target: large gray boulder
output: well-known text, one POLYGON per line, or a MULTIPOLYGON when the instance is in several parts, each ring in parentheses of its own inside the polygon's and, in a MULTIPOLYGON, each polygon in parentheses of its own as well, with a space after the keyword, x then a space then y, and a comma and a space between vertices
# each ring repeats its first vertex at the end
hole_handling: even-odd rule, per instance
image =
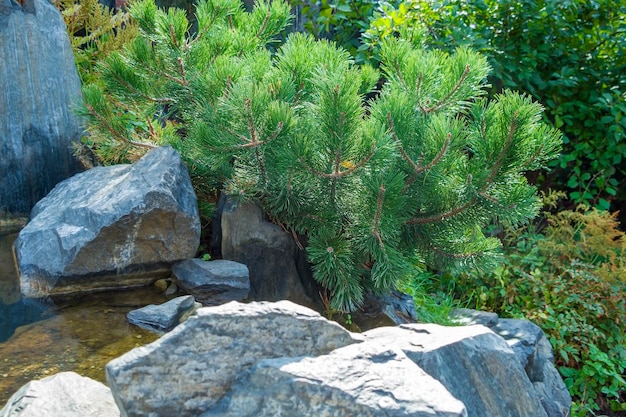
POLYGON ((22 293, 28 297, 42 297, 48 295, 65 294, 146 285, 170 273, 172 263, 194 256, 199 243, 200 225, 196 198, 187 170, 178 153, 169 146, 151 150, 135 164, 94 168, 62 182, 33 208, 30 221, 20 233, 15 243, 15 250, 20 276, 22 293))
POLYGON ((153 343, 133 350, 109 363, 106 367, 107 380, 123 417, 196 417, 214 407, 231 388, 239 375, 263 359, 284 357, 317 356, 326 354, 337 348, 361 341, 359 335, 352 334, 336 323, 328 321, 312 310, 287 301, 275 303, 264 302, 245 304, 233 302, 221 306, 201 308, 186 321, 153 343))
POLYGON ((453 396, 465 404, 470 417, 546 417, 547 415, 530 381, 515 354, 503 339, 482 325, 451 327, 447 327, 431 324, 408 324, 399 326, 374 329, 363 334, 369 340, 373 340, 388 346, 393 345, 400 349, 421 368, 444 385, 453 396))
POLYGON ((73 54, 62 17, 56 7, 47 0, 24 0, 21 4, 12 0, 0 0, 0 134, 0 213, 16 215, 26 215, 37 201, 44 196, 60 181, 78 172, 80 166, 72 155, 71 143, 79 140, 83 131, 80 121, 72 112, 72 107, 81 100, 81 84, 74 62, 73 54))
POLYGON ((23 386, 10 398, 5 407, 0 410, 0 417, 119 417, 120 413, 114 401, 110 390, 103 384, 86 377, 81 376, 73 372, 63 372, 40 380, 32 381, 23 386))
POLYGON ((341 416, 375 417, 379 416, 418 417, 457 417, 468 416, 465 406, 451 395, 443 386, 412 362, 399 349, 367 342, 348 346, 318 357, 282 358, 262 360, 243 376, 219 405, 201 417, 257 417, 296 416, 300 417, 341 416))
POLYGON ((499 319, 491 329, 505 339, 516 355, 520 363, 525 369, 527 374, 535 389, 536 393, 549 417, 569 417, 572 400, 565 384, 554 364, 554 357, 551 345, 542 330, 536 325, 528 320, 518 319, 499 319))

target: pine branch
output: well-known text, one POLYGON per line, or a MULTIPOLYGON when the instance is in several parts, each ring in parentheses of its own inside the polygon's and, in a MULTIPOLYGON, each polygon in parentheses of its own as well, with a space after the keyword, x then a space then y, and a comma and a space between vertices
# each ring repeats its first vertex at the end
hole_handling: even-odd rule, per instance
POLYGON ((416 224, 420 225, 439 222, 446 219, 457 215, 468 209, 474 202, 474 198, 471 201, 454 209, 450 210, 446 212, 425 217, 418 217, 410 219, 405 223, 409 224, 416 224))
POLYGON ((443 107, 449 104, 449 102, 452 97, 459 89, 469 74, 470 70, 469 64, 468 66, 467 64, 461 76, 456 84, 450 92, 441 100, 437 103, 431 107, 424 107, 420 105, 420 107, 426 114, 431 113, 439 110, 443 107))
POLYGON ((374 218, 372 233, 378 240, 381 248, 384 249, 384 245, 379 230, 382 212, 383 206, 384 198, 386 191, 384 184, 381 184, 379 188, 379 192, 377 200, 377 206, 374 218))
POLYGON ((401 142, 396 133, 390 111, 387 115, 388 122, 392 136, 397 145, 402 156, 412 167, 415 175, 418 175, 425 171, 432 169, 445 155, 451 143, 451 133, 447 133, 447 138, 439 152, 431 162, 427 165, 423 166, 423 155, 421 156, 419 162, 415 163, 406 152, 403 147, 401 142))
POLYGON ((161 104, 165 104, 174 103, 176 100, 169 98, 158 98, 152 97, 137 88, 131 84, 124 78, 119 76, 118 72, 111 72, 116 82, 117 82, 121 85, 127 89, 132 93, 136 94, 145 99, 152 102, 161 104))
POLYGON ((266 14, 265 18, 260 28, 256 34, 255 36, 260 39, 262 37, 261 36, 267 27, 267 25, 270 19, 271 15, 270 11, 268 10, 266 14))
POLYGON ((156 147, 156 146, 149 144, 130 140, 123 135, 117 132, 107 119, 97 112, 95 110, 91 105, 86 103, 85 105, 90 114, 115 138, 119 141, 127 143, 131 145, 141 147, 145 147, 151 149, 156 147))
MULTIPOLYGON (((337 167, 333 173, 324 173, 320 171, 316 170, 311 167, 305 162, 300 157, 298 160, 307 170, 316 175, 320 177, 334 179, 338 179, 351 174, 358 169, 362 167, 369 162, 369 161, 373 156, 375 152, 373 148, 372 151, 362 160, 357 164, 352 165, 351 167, 342 171, 337 167)), ((341 160, 339 166, 341 166, 341 160)))
POLYGON ((505 143, 497 157, 492 168, 486 184, 483 191, 488 187, 489 183, 492 183, 497 175, 501 167, 505 157, 513 143, 514 138, 518 125, 517 119, 519 112, 516 110, 513 115, 513 120, 512 120, 507 134, 507 138, 505 143))

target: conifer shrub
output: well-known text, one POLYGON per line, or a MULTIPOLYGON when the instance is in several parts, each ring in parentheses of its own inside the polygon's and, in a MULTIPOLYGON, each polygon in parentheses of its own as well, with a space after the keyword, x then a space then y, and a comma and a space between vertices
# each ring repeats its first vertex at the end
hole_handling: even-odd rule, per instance
POLYGON ((528 318, 540 326, 546 333, 555 351, 556 364, 574 400, 572 416, 589 416, 601 412, 626 410, 626 253, 626 235, 619 229, 616 215, 581 206, 576 210, 561 211, 554 214, 546 213, 547 224, 542 231, 530 226, 517 230, 507 230, 505 239, 504 262, 491 273, 467 273, 454 276, 446 275, 430 282, 436 291, 452 289, 454 298, 474 308, 496 312, 503 316, 528 318))
POLYGON ((141 33, 120 52, 111 54, 97 69, 102 83, 84 86, 85 114, 90 120, 89 128, 95 151, 107 162, 121 162, 136 159, 148 148, 168 143, 179 149, 197 183, 221 190, 241 200, 255 202, 287 230, 308 235, 307 253, 315 278, 331 293, 330 308, 349 312, 360 305, 366 291, 385 292, 424 263, 437 267, 488 263, 500 248, 500 240, 483 235, 483 226, 495 217, 512 226, 534 217, 539 207, 535 188, 527 183, 523 173, 544 166, 558 151, 561 135, 541 122, 542 108, 528 97, 507 91, 488 102, 483 96, 489 67, 485 58, 463 47, 451 54, 426 50, 418 43, 392 37, 382 42, 380 72, 369 66, 356 66, 348 52, 330 42, 295 33, 279 46, 274 39, 290 23, 289 4, 279 1, 261 1, 248 13, 238 0, 202 0, 196 5, 197 31, 192 34, 183 10, 159 10, 151 0, 134 3, 129 12, 138 23, 141 33))

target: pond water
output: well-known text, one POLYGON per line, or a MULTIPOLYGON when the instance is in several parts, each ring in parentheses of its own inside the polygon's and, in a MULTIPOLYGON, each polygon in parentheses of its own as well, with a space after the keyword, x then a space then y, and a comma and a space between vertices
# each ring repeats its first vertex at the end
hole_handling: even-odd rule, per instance
POLYGON ((168 301, 162 292, 152 287, 87 295, 73 300, 22 299, 19 289, 19 284, 13 263, 12 244, 17 235, 0 236, 0 410, 13 393, 27 382, 63 371, 73 371, 105 383, 104 366, 111 360, 134 348, 155 341, 159 336, 127 323, 126 315, 129 311, 150 304, 158 304, 168 301))

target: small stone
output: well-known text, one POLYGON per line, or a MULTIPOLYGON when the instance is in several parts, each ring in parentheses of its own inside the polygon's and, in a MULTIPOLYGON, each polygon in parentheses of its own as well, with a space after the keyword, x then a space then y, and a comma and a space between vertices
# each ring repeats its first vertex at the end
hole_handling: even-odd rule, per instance
POLYGON ((165 292, 168 288, 168 281, 165 279, 158 279, 154 284, 155 287, 161 292, 165 292))

